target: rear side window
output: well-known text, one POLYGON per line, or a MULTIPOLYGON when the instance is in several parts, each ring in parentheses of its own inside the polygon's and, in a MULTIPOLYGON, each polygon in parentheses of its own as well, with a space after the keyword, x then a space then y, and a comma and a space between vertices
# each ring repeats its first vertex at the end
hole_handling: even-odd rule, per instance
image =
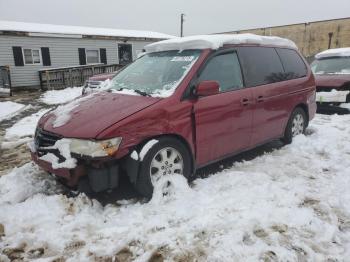
POLYGON ((218 81, 220 85, 220 91, 223 92, 231 90, 239 89, 243 87, 243 83, 240 66, 236 52, 231 53, 226 53, 218 55, 212 58, 206 65, 204 69, 201 73, 199 77, 198 81, 211 80, 218 81))
POLYGON ((279 48, 276 48, 276 50, 281 59, 285 72, 285 76, 286 80, 291 79, 299 78, 307 75, 307 69, 305 64, 299 55, 295 50, 279 48))
POLYGON ((267 84, 282 81, 284 80, 284 70, 279 57, 275 49, 267 47, 239 47, 239 53, 241 60, 243 71, 245 78, 246 86, 249 87, 267 84))

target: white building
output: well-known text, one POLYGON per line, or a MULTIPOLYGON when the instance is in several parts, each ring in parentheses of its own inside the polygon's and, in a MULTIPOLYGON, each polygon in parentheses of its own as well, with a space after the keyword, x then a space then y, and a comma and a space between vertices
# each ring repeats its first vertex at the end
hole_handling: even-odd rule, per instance
POLYGON ((55 25, 5 21, 0 21, 0 66, 9 66, 10 70, 12 86, 13 89, 35 87, 39 87, 39 77, 38 70, 60 67, 74 66, 99 63, 110 64, 127 64, 137 57, 137 54, 142 51, 143 47, 149 43, 174 37, 172 36, 150 31, 124 30, 105 28, 86 27, 55 25))

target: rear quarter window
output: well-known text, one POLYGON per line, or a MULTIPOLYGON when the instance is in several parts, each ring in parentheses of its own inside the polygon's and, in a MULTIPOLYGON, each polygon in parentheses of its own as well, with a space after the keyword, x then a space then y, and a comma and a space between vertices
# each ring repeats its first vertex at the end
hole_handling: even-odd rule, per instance
POLYGON ((276 48, 262 47, 239 47, 239 55, 242 66, 246 86, 250 87, 267 84, 281 81, 285 80, 284 71, 281 61, 275 49, 276 48))
POLYGON ((285 72, 285 74, 286 80, 291 79, 293 79, 303 77, 307 75, 307 69, 305 64, 300 56, 295 50, 280 48, 276 48, 276 50, 282 62, 285 72))

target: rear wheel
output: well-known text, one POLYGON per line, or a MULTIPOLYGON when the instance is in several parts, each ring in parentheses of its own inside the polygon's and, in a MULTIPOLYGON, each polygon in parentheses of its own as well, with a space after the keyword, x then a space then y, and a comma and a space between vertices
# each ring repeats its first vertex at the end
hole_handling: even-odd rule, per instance
POLYGON ((153 187, 162 176, 167 175, 183 175, 188 179, 191 172, 191 157, 185 145, 178 140, 170 137, 159 138, 158 142, 151 147, 142 160, 139 174, 135 185, 138 192, 147 198, 151 198, 153 193, 153 187))
MULTIPOLYGON (((349 93, 346 98, 346 103, 350 103, 350 93, 349 93)), ((349 91, 349 90, 348 89, 348 91, 349 91)))
POLYGON ((291 115, 286 128, 284 136, 282 139, 283 143, 290 144, 295 136, 299 135, 304 133, 307 126, 307 119, 305 111, 301 108, 299 107, 295 109, 291 115))

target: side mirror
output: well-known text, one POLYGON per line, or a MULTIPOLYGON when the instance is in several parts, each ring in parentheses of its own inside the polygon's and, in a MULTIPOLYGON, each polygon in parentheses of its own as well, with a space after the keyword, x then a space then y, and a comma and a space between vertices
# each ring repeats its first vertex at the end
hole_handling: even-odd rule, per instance
POLYGON ((195 93, 198 96, 205 96, 214 95, 219 93, 219 84, 217 81, 213 81, 209 80, 207 81, 203 81, 201 82, 196 86, 195 93))

